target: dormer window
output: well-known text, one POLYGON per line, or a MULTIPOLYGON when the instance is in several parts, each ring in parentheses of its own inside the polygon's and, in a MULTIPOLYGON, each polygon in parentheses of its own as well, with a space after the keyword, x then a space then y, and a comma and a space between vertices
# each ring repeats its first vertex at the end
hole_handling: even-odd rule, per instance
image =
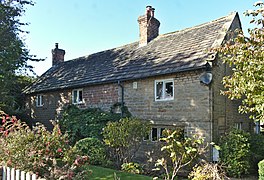
POLYGON ((76 89, 72 91, 72 100, 73 104, 79 104, 83 103, 83 90, 81 89, 76 89))
POLYGON ((36 106, 38 107, 42 107, 43 105, 43 95, 39 94, 36 96, 36 106))
POLYGON ((155 83, 155 101, 162 101, 173 100, 174 98, 174 83, 173 79, 167 79, 165 80, 156 80, 155 83))

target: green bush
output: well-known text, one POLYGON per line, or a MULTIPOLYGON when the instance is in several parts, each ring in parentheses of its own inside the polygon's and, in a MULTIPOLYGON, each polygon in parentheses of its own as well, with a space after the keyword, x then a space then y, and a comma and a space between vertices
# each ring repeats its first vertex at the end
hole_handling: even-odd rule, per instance
POLYGON ((159 166, 160 167, 162 167, 165 171, 165 179, 175 179, 180 169, 189 165, 201 155, 203 154, 205 149, 203 145, 204 141, 204 139, 200 137, 192 136, 194 137, 184 137, 184 133, 183 129, 179 128, 180 129, 173 130, 169 130, 167 129, 163 131, 164 138, 160 138, 164 143, 162 144, 161 151, 164 152, 164 153, 160 159, 158 159, 156 164, 157 168, 156 170, 160 170, 159 166))
POLYGON ((256 173, 258 170, 258 164, 263 158, 264 160, 264 136, 261 134, 251 134, 250 139, 250 150, 252 159, 251 160, 251 165, 254 171, 253 173, 256 173))
POLYGON ((127 172, 135 174, 139 174, 143 172, 143 170, 141 166, 140 165, 140 164, 132 162, 128 163, 123 163, 121 166, 121 170, 127 172))
POLYGON ((105 147, 102 141, 96 138, 85 138, 76 142, 75 147, 77 151, 81 153, 81 155, 87 155, 89 158, 89 163, 93 165, 104 165, 106 162, 106 152, 105 147))
POLYGON ((116 163, 117 167, 121 167, 121 164, 131 162, 133 158, 138 150, 142 142, 144 137, 148 134, 150 130, 150 126, 149 122, 148 122, 133 118, 125 118, 123 119, 122 119, 117 122, 108 122, 106 127, 104 128, 103 135, 105 144, 110 148, 111 157, 116 163))
POLYGON ((53 180, 63 178, 71 179, 79 173, 79 168, 87 162, 88 158, 84 157, 78 156, 68 143, 67 136, 62 134, 60 130, 58 125, 55 125, 53 131, 49 132, 44 126, 39 124, 31 129, 24 123, 12 116, 11 117, 4 113, 0 111, 0 119, 2 120, 2 124, 0 127, 0 142, 1 146, 0 151, 0 163, 7 166, 11 167, 15 167, 22 170, 35 173, 44 178, 53 180))
POLYGON ((197 164, 190 173, 188 177, 193 180, 224 180, 226 177, 225 173, 221 165, 207 162, 204 162, 198 165, 199 164, 197 164))
POLYGON ((105 112, 99 109, 80 109, 77 107, 73 105, 69 105, 69 106, 65 108, 62 114, 62 118, 60 118, 58 122, 63 132, 67 133, 69 136, 70 145, 71 144, 73 145, 79 140, 87 137, 103 139, 101 134, 102 130, 105 126, 108 121, 116 121, 120 119, 120 115, 105 112))
POLYGON ((240 177, 245 174, 248 174, 250 167, 250 144, 249 139, 250 137, 249 133, 247 133, 241 130, 236 129, 232 129, 231 131, 220 139, 220 149, 221 147, 220 154, 220 161, 225 165, 225 169, 228 175, 232 177, 240 177))
POLYGON ((259 170, 258 168, 259 176, 259 180, 264 180, 264 160, 260 161, 258 164, 258 166, 259 170))

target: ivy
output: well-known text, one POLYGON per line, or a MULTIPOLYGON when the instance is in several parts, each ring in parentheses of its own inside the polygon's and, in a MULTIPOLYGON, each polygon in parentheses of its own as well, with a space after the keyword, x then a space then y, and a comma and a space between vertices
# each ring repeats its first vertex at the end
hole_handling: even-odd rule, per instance
POLYGON ((116 121, 120 119, 120 115, 102 111, 102 110, 94 108, 86 109, 80 109, 74 105, 68 105, 64 110, 62 114, 62 118, 59 119, 58 122, 61 127, 62 131, 66 133, 70 136, 69 137, 70 144, 75 144, 78 140, 89 137, 92 138, 97 138, 102 139, 102 137, 101 133, 103 128, 104 128, 108 121, 116 121))

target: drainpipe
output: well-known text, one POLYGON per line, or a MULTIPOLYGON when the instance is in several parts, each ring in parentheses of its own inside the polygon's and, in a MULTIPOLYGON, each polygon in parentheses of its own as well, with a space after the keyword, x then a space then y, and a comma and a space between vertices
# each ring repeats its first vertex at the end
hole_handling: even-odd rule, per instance
POLYGON ((121 87, 121 118, 123 118, 123 114, 124 102, 124 87, 120 82, 118 79, 118 86, 121 87))

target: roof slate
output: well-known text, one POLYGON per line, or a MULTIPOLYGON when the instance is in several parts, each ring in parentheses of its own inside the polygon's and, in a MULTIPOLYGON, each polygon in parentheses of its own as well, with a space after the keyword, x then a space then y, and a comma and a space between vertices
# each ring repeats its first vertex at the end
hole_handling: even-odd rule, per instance
POLYGON ((207 50, 218 44, 215 42, 222 42, 224 37, 235 17, 238 13, 232 13, 232 14, 204 24, 171 33, 160 35, 145 46, 139 48, 139 42, 136 42, 119 47, 107 50, 86 56, 71 60, 52 67, 45 73, 41 76, 30 86, 23 91, 27 94, 69 88, 81 87, 93 84, 99 84, 143 78, 180 72, 204 67, 210 55, 207 50))

